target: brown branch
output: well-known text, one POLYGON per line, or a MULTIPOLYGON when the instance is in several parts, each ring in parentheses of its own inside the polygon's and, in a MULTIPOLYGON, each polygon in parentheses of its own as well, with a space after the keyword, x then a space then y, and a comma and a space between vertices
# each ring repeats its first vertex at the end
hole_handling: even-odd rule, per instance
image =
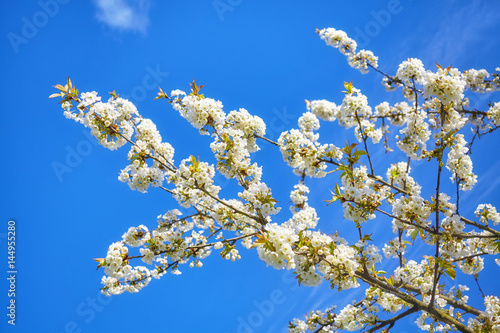
POLYGON ((371 173, 369 174, 374 175, 374 171, 367 145, 366 140, 367 142, 367 135, 364 134, 362 130, 362 126, 357 111, 356 111, 355 115, 358 123, 359 128, 359 132, 362 138, 364 144, 365 152, 366 152, 369 163, 371 173))
POLYGON ((276 144, 276 142, 269 139, 263 136, 258 135, 254 133, 254 137, 257 138, 264 140, 276 146, 279 146, 277 142, 276 144))
MULTIPOLYGON (((436 190, 435 205, 435 231, 439 233, 440 222, 439 215, 440 211, 439 209, 440 179, 443 165, 442 162, 442 156, 443 152, 440 148, 442 147, 436 147, 436 149, 439 149, 437 158, 438 164, 438 169, 436 190)), ((439 261, 440 243, 439 238, 437 238, 435 246, 436 248, 434 258, 435 258, 434 267, 434 278, 431 296, 430 302, 429 306, 434 307, 434 303, 437 285, 442 274, 438 273, 439 266, 438 259, 439 261)))
POLYGON ((250 218, 263 225, 267 223, 263 223, 260 219, 259 217, 251 215, 236 208, 228 204, 210 193, 205 189, 199 186, 198 185, 197 189, 206 194, 206 195, 220 203, 238 213, 249 218, 250 218))
POLYGON ((392 218, 396 219, 404 224, 405 224, 412 227, 421 229, 430 233, 430 234, 437 235, 441 235, 441 233, 435 231, 433 228, 422 225, 415 224, 409 221, 407 221, 389 213, 382 210, 378 208, 375 209, 375 210, 384 214, 392 218))
MULTIPOLYGON (((445 300, 449 304, 455 308, 458 309, 465 311, 466 313, 470 313, 479 316, 482 312, 478 310, 477 309, 463 303, 460 303, 453 299, 447 296, 443 295, 440 294, 439 297, 445 300)), ((416 293, 421 293, 421 290, 412 286, 406 285, 401 285, 400 288, 402 288, 408 291, 416 293)))
POLYGON ((482 252, 480 253, 479 253, 463 257, 455 259, 456 260, 451 261, 451 263, 452 263, 456 262, 473 258, 485 255, 487 255, 490 253, 482 252))
POLYGON ((390 325, 389 328, 393 328, 391 327, 394 326, 395 322, 419 310, 417 307, 413 307, 409 309, 390 319, 383 321, 378 325, 375 327, 373 327, 366 332, 368 333, 372 333, 376 331, 381 328, 386 327, 384 326, 390 325))
POLYGON ((481 294, 484 299, 485 297, 485 295, 480 286, 478 279, 478 274, 475 274, 474 277, 476 283, 481 294))
POLYGON ((439 310, 430 304, 426 304, 412 296, 407 294, 392 286, 375 278, 370 275, 365 271, 361 272, 357 271, 355 274, 357 278, 370 285, 378 288, 385 292, 389 293, 395 296, 412 305, 420 311, 424 311, 427 312, 433 316, 438 320, 445 323, 456 327, 460 332, 467 333, 474 333, 473 331, 457 320, 451 316, 445 311, 439 310))
POLYGON ((489 232, 493 234, 498 237, 500 237, 500 232, 490 228, 489 227, 478 223, 461 216, 460 217, 461 221, 469 225, 472 225, 478 228, 489 232))
MULTIPOLYGON (((258 234, 258 232, 255 232, 250 234, 222 240, 219 242, 223 243, 227 243, 234 242, 241 239, 245 238, 252 237, 258 234)), ((217 242, 213 242, 215 243, 200 244, 191 246, 184 248, 187 250, 194 250, 196 251, 203 248, 214 246, 217 242)), ((125 260, 142 258, 145 256, 143 255, 139 255, 135 256, 126 256, 125 260)), ((164 250, 153 254, 156 256, 170 252, 172 251, 170 250, 164 250)))

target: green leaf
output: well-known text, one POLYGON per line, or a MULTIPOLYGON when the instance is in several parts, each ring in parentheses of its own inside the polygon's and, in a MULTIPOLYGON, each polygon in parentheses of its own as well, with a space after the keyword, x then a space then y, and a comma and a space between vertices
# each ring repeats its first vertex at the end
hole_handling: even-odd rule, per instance
POLYGON ((97 266, 96 270, 106 265, 106 262, 104 258, 94 258, 94 261, 98 262, 98 266, 97 266))
POLYGON ((452 280, 454 280, 456 276, 456 273, 454 269, 452 268, 448 268, 444 270, 446 271, 445 272, 449 275, 452 280))
POLYGON ((335 184, 335 188, 334 190, 337 195, 340 196, 341 192, 340 194, 340 189, 338 185, 339 184, 335 184))
POLYGON ((47 98, 61 97, 64 96, 64 93, 61 92, 52 94, 47 98))
POLYGON ((448 66, 446 69, 446 75, 448 75, 450 71, 451 67, 452 66, 448 66))
MULTIPOLYGON (((325 200, 325 201, 327 204, 327 206, 332 203, 338 200, 339 198, 337 196, 333 195, 332 197, 333 198, 329 200, 325 200)), ((332 194, 334 193, 330 191, 332 194)))
POLYGON ((416 230, 412 231, 411 236, 411 238, 414 242, 416 238, 416 237, 418 234, 418 229, 414 229, 416 230))
POLYGON ((342 91, 345 93, 352 94, 352 87, 353 89, 352 80, 351 82, 347 83, 349 82, 344 82, 344 86, 346 90, 347 91, 342 91))
POLYGON ((154 100, 161 99, 172 99, 160 88, 162 87, 158 87, 159 89, 159 93, 158 91, 157 97, 154 98, 154 100))

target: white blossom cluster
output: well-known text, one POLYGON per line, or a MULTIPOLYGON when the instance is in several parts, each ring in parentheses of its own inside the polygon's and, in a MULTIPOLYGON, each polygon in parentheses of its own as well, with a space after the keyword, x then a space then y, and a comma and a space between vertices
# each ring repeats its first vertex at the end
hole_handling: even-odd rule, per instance
POLYGON ((410 225, 429 226, 430 222, 428 219, 432 211, 431 207, 420 195, 414 195, 412 196, 396 198, 392 207, 392 212, 395 217, 392 222, 393 224, 393 231, 395 232, 399 229, 405 230, 406 229, 414 229, 410 225))
POLYGON ((410 86, 414 83, 419 83, 419 84, 423 83, 425 72, 424 66, 421 60, 413 58, 411 58, 405 61, 404 61, 399 65, 396 73, 396 77, 403 83, 410 86))
POLYGON ((303 173, 310 177, 316 177, 320 178, 326 176, 326 172, 324 171, 327 167, 326 163, 322 162, 321 159, 335 159, 337 160, 342 158, 342 151, 333 144, 321 144, 318 142, 319 134, 315 133, 320 127, 318 117, 312 112, 307 112, 299 118, 298 123, 300 130, 294 129, 281 133, 278 141, 278 145, 284 159, 289 166, 293 168, 295 173, 299 175, 303 173))
POLYGON ((168 166, 173 164, 174 149, 169 143, 163 142, 155 124, 150 119, 142 118, 133 104, 129 101, 119 97, 113 93, 111 98, 104 104, 96 92, 90 92, 80 94, 79 102, 76 113, 71 109, 72 103, 67 101, 62 104, 65 116, 78 122, 90 128, 92 134, 102 146, 114 150, 130 142, 135 141, 127 155, 131 163, 122 170, 118 179, 128 184, 131 189, 146 192, 149 186, 160 187, 168 173, 168 166))
MULTIPOLYGON (((211 133, 214 138, 211 148, 217 161, 217 170, 228 178, 237 178, 239 182, 246 189, 238 195, 251 205, 243 210, 249 210, 250 214, 259 214, 264 217, 278 213, 280 208, 275 205, 276 201, 272 196, 271 191, 266 184, 260 182, 262 172, 259 166, 250 162, 250 153, 260 150, 256 143, 256 138, 265 135, 266 126, 260 117, 250 115, 248 111, 242 108, 237 111, 231 111, 227 116, 222 109, 222 103, 193 92, 188 95, 184 92, 179 90, 173 90, 171 94, 173 107, 196 128, 205 133, 211 133)), ((205 200, 209 200, 206 206, 214 205, 213 197, 217 196, 219 188, 212 185, 211 189, 204 189, 204 193, 208 191, 211 199, 207 199, 205 195, 200 195, 200 191, 191 191, 181 197, 192 201, 181 200, 185 207, 192 206, 205 200)), ((189 179, 189 175, 185 175, 182 179, 189 179)), ((175 191, 177 198, 180 195, 175 191)), ((210 176, 213 177, 213 169, 210 176)), ((197 183, 196 187, 201 186, 197 183)))
POLYGON ((294 205, 290 207, 291 211, 294 212, 298 209, 299 209, 303 208, 306 204, 308 200, 307 194, 310 192, 309 188, 304 184, 298 184, 294 186, 294 190, 290 192, 290 198, 292 202, 294 205))
POLYGON ((397 258, 401 255, 404 255, 406 246, 405 242, 401 242, 398 238, 394 238, 384 245, 383 250, 382 248, 385 257, 388 258, 397 258))
POLYGON ((260 181, 261 169, 257 165, 250 162, 250 153, 260 150, 256 143, 256 138, 265 135, 266 126, 260 117, 251 115, 246 109, 241 108, 237 111, 231 111, 227 116, 223 110, 222 102, 207 98, 202 95, 192 93, 187 96, 185 92, 175 89, 171 94, 173 107, 196 128, 205 134, 211 133, 215 139, 210 146, 217 160, 217 170, 228 178, 238 178, 249 185, 260 181))
POLYGON ((478 205, 475 211, 476 216, 480 218, 480 222, 484 223, 484 224, 488 225, 488 221, 492 221, 494 226, 500 223, 500 213, 498 212, 497 211, 495 207, 490 204, 481 204, 479 205, 478 205))
POLYGON ((393 165, 387 170, 386 175, 387 178, 390 183, 404 190, 413 195, 419 195, 421 191, 421 186, 415 182, 414 178, 409 175, 411 170, 411 169, 407 162, 399 162, 393 165))
POLYGON ((251 203, 254 208, 259 210, 261 214, 265 216, 274 215, 278 213, 282 209, 276 206, 276 201, 273 197, 270 189, 265 183, 259 182, 251 183, 249 187, 239 194, 240 197, 251 203))
POLYGON ((132 145, 127 157, 131 162, 128 166, 121 170, 119 180, 128 184, 131 189, 146 192, 149 186, 159 187, 163 185, 163 182, 168 173, 167 167, 173 163, 174 149, 168 142, 162 142, 162 138, 155 125, 150 119, 142 119, 137 125, 136 140, 135 145, 132 145), (152 160, 151 166, 146 161, 147 159, 152 160))
POLYGON ((349 86, 349 90, 347 91, 341 105, 338 107, 333 103, 321 100, 312 102, 306 101, 309 110, 322 119, 329 121, 337 119, 339 124, 347 129, 355 126, 355 135, 359 142, 366 138, 371 138, 373 143, 379 143, 386 129, 382 126, 377 128, 376 124, 371 120, 372 116, 372 109, 368 104, 368 100, 366 96, 361 93, 359 89, 349 86))
POLYGON ((317 31, 321 39, 323 39, 328 45, 339 49, 340 52, 348 57, 348 62, 350 66, 361 71, 361 73, 368 73, 368 65, 376 69, 378 65, 378 58, 371 51, 363 50, 356 52, 357 44, 353 39, 349 38, 345 32, 343 31, 332 28, 325 28, 317 31))
POLYGON ((314 332, 326 332, 357 331, 367 326, 374 325, 378 320, 378 314, 382 311, 390 313, 396 313, 405 305, 404 301, 375 287, 370 287, 365 292, 365 297, 362 301, 358 302, 353 301, 353 304, 348 304, 336 314, 334 306, 325 310, 325 312, 318 310, 312 311, 306 315, 305 320, 294 319, 289 325, 289 332, 293 333, 314 332))
POLYGON ((335 321, 336 326, 342 329, 349 331, 359 330, 364 326, 366 319, 363 312, 360 312, 358 308, 350 304, 341 310, 339 314, 336 316, 335 321))
POLYGON ((327 167, 325 163, 318 162, 319 158, 325 155, 326 151, 326 146, 320 146, 316 143, 308 139, 300 130, 293 129, 282 133, 278 140, 281 152, 285 160, 290 167, 294 168, 296 174, 300 174, 304 172, 309 176, 322 177, 326 175, 325 169, 327 167))
POLYGON ((366 50, 361 50, 355 53, 351 53, 348 57, 348 64, 353 68, 360 70, 360 72, 364 74, 368 73, 368 66, 375 68, 379 67, 378 66, 378 57, 374 55, 372 51, 366 50))
POLYGON ((379 289, 372 288, 373 290, 368 289, 366 292, 367 296, 374 298, 375 294, 377 295, 376 304, 381 307, 383 311, 390 313, 396 313, 401 310, 405 303, 403 300, 389 293, 383 292, 379 289))
POLYGON ((394 277, 396 281, 401 281, 408 284, 415 286, 422 286, 422 288, 418 287, 424 292, 427 292, 432 286, 432 281, 426 281, 423 275, 425 270, 426 265, 428 264, 425 259, 419 264, 413 260, 407 261, 404 266, 396 268, 394 272, 394 277))
POLYGON ((496 102, 490 107, 487 113, 488 114, 488 118, 492 120, 493 124, 496 126, 500 126, 500 102, 496 102))
POLYGON ((128 264, 128 249, 122 242, 117 242, 110 245, 106 258, 104 260, 105 274, 108 276, 103 276, 102 283, 104 286, 104 292, 109 295, 114 295, 123 293, 124 291, 133 292, 138 292, 144 287, 148 285, 151 279, 151 275, 148 269, 143 266, 139 266, 133 267, 128 264))
POLYGON ((223 106, 221 102, 210 98, 205 98, 192 94, 187 95, 184 91, 178 90, 171 91, 172 98, 174 98, 172 105, 174 109, 180 113, 182 117, 183 117, 203 134, 207 133, 205 127, 214 124, 218 129, 222 128, 226 116, 223 110, 222 111, 223 106))
POLYGON ((92 134, 99 142, 103 146, 111 150, 114 150, 122 146, 127 142, 125 138, 130 138, 134 132, 135 117, 139 116, 137 110, 131 102, 122 98, 112 96, 106 103, 100 102, 101 98, 95 92, 82 93, 80 97, 80 102, 77 108, 78 113, 72 110, 70 102, 65 102, 61 105, 65 110, 64 114, 67 118, 83 124, 86 127, 90 128, 92 134))
POLYGON ((455 68, 447 69, 438 68, 436 73, 427 71, 423 83, 423 95, 426 99, 432 96, 439 98, 444 105, 451 103, 454 104, 458 104, 464 97, 463 93, 466 85, 459 70, 455 68))
POLYGON ((482 92, 482 93, 494 90, 487 84, 486 79, 490 77, 490 73, 484 69, 478 70, 474 69, 470 69, 463 72, 462 76, 466 83, 466 87, 471 90, 475 92, 482 92))
POLYGON ((455 259, 468 256, 470 253, 470 249, 467 245, 467 241, 452 236, 462 233, 465 227, 465 223, 462 221, 458 215, 455 214, 450 216, 446 216, 441 222, 441 227, 443 228, 444 234, 442 240, 440 244, 440 253, 449 257, 455 259))
POLYGON ((382 187, 379 191, 374 190, 375 181, 368 177, 367 169, 364 165, 354 169, 353 170, 352 175, 346 174, 341 178, 342 182, 342 187, 340 187, 343 193, 342 196, 344 201, 342 205, 344 209, 344 217, 349 220, 357 222, 365 222, 376 217, 374 213, 375 210, 385 198, 388 193, 386 189, 382 187))
MULTIPOLYGON (((105 258, 99 259, 100 265, 104 267, 106 276, 101 280, 104 285, 103 290, 104 294, 119 294, 125 292, 137 292, 148 284, 152 278, 159 278, 170 270, 172 274, 179 274, 178 265, 190 262, 190 267, 203 267, 201 260, 211 254, 212 244, 207 244, 207 238, 203 234, 205 229, 213 226, 213 219, 208 219, 205 225, 198 224, 199 230, 195 230, 195 223, 176 218, 181 213, 177 210, 172 210, 163 215, 158 217, 159 227, 154 230, 150 231, 145 226, 131 227, 123 236, 123 241, 111 245, 105 258), (130 266, 129 247, 139 247, 140 257, 143 262, 148 265, 155 263, 154 268, 148 268, 144 266, 130 266), (188 260, 185 253, 191 253, 192 260, 188 260)), ((240 257, 236 249, 230 249, 228 259, 240 257)))
POLYGON ((496 333, 500 332, 500 299, 496 296, 486 296, 484 299, 485 310, 481 314, 481 315, 475 318, 469 318, 468 325, 471 329, 479 331, 483 329, 485 326, 490 330, 488 331, 496 333))
POLYGON ((311 112, 319 118, 319 119, 327 121, 334 121, 338 117, 340 113, 340 109, 335 103, 324 100, 319 100, 307 101, 306 99, 306 104, 307 110, 311 112))
POLYGON ((344 98, 340 107, 340 113, 338 117, 339 124, 347 129, 352 127, 358 125, 358 120, 367 118, 372 115, 372 110, 368 103, 367 97, 361 93, 359 89, 352 87, 352 92, 347 92, 344 98))
POLYGON ((307 205, 299 211, 293 213, 293 217, 283 224, 294 228, 297 232, 301 230, 308 229, 315 229, 317 225, 319 218, 317 215, 316 210, 312 207, 307 205))
POLYGON ((345 32, 341 30, 337 30, 333 28, 325 28, 317 31, 321 39, 323 39, 326 43, 326 44, 335 48, 338 48, 341 53, 345 55, 355 52, 357 47, 357 43, 353 39, 349 38, 345 32))
POLYGON ((132 247, 136 247, 141 246, 146 242, 151 239, 151 236, 147 227, 143 225, 141 225, 137 227, 130 227, 128 230, 122 237, 124 244, 128 245, 132 247))
POLYGON ((296 233, 306 229, 315 229, 317 225, 319 218, 314 208, 309 206, 307 202, 308 200, 307 193, 310 193, 309 189, 306 185, 302 184, 298 184, 294 186, 295 190, 291 191, 290 198, 293 204, 289 207, 294 216, 283 224, 284 225, 294 228, 296 233))
POLYGON ((284 269, 282 268, 290 269, 295 268, 295 254, 292 248, 292 244, 298 241, 298 236, 292 228, 278 225, 274 223, 270 223, 265 226, 267 233, 268 241, 265 246, 261 246, 257 247, 257 252, 260 259, 264 261, 268 265, 270 265, 276 269, 284 269))
POLYGON ((411 158, 417 160, 423 159, 427 151, 427 142, 431 135, 428 124, 425 120, 428 114, 420 110, 413 110, 405 115, 405 121, 406 127, 398 131, 403 135, 402 137, 396 136, 397 142, 397 146, 411 158))
MULTIPOLYGON (((169 97, 161 90, 159 96, 168 99, 173 108, 202 134, 212 135, 213 140, 210 146, 217 164, 210 164, 192 156, 174 164, 174 148, 163 140, 154 122, 141 117, 133 104, 114 94, 106 103, 94 92, 78 94, 72 85, 59 86, 65 116, 87 126, 102 146, 114 150, 130 142, 129 163, 120 173, 119 180, 128 184, 131 189, 146 192, 150 186, 161 188, 170 194, 189 214, 175 209, 157 217, 158 226, 150 231, 145 225, 128 228, 121 240, 110 245, 105 258, 95 259, 104 270, 102 292, 108 295, 139 291, 151 281, 167 273, 180 274, 181 265, 197 268, 203 267, 203 262, 215 249, 223 259, 233 261, 241 259, 239 246, 256 250, 259 258, 272 268, 293 270, 300 285, 317 287, 324 281, 339 291, 369 284, 362 301, 349 304, 335 313, 333 308, 310 312, 304 320, 294 319, 289 325, 289 332, 330 332, 358 330, 378 325, 405 309, 416 305, 420 314, 416 322, 420 329, 432 332, 454 330, 465 313, 474 314, 466 308, 468 287, 451 285, 441 277, 462 274, 478 276, 488 262, 484 257, 499 254, 498 231, 492 228, 500 223, 500 215, 492 204, 480 204, 475 212, 477 222, 458 214, 458 200, 445 193, 439 181, 435 192, 424 191, 411 172, 415 160, 426 160, 439 163, 439 172, 449 172, 459 191, 470 190, 477 181, 465 135, 459 132, 469 124, 473 127, 473 138, 489 133, 500 126, 500 102, 490 104, 488 112, 468 110, 467 92, 488 92, 500 89, 499 73, 471 69, 461 72, 455 68, 438 66, 435 72, 426 69, 419 59, 410 58, 400 64, 394 77, 384 74, 384 85, 389 91, 401 87, 404 100, 393 104, 382 102, 372 109, 366 96, 351 83, 344 83, 346 90, 341 104, 320 100, 306 101, 306 111, 298 119, 298 128, 282 132, 276 143, 266 137, 266 126, 262 119, 242 108, 225 113, 222 102, 203 96, 193 80, 191 93, 173 89, 169 97), (334 170, 340 174, 340 184, 332 183, 332 202, 339 201, 343 208, 343 216, 356 227, 355 240, 351 242, 335 234, 328 235, 318 229, 320 219, 316 210, 309 202, 310 187, 306 185, 306 177, 325 177, 334 170), (260 139, 278 147, 284 160, 301 179, 290 192, 290 218, 281 218, 278 201, 262 176, 262 167, 252 161, 252 157, 259 149, 260 139), (331 122, 336 120, 344 129, 354 128, 354 134, 365 150, 348 143, 342 149, 331 143, 320 143, 320 120, 331 122), (396 133, 395 143, 406 154, 405 161, 393 162, 382 177, 375 172, 380 166, 372 161, 372 144, 383 142, 388 153, 390 132, 396 133), (391 217, 394 236, 385 237, 382 252, 366 229, 376 230, 369 221, 380 215, 391 217), (221 187, 215 183, 216 171, 240 185, 236 198, 224 199, 220 197, 221 187), (415 242, 432 247, 432 255, 412 254, 409 246, 415 242), (384 256, 398 265, 389 273, 379 270, 384 256), (449 315, 444 320, 427 311, 432 309, 449 315), (133 260, 142 261, 141 265, 132 266, 133 260), (395 131, 388 125, 402 127, 395 131)), ((376 69, 378 60, 370 50, 357 51, 357 44, 342 31, 330 28, 317 31, 321 38, 345 55, 350 66, 365 74, 370 66, 376 69)), ((484 311, 474 317, 469 314, 468 327, 479 332, 500 331, 500 300, 495 296, 486 296, 484 311)), ((335 222, 323 217, 322 223, 335 222)))
POLYGON ((359 253, 361 254, 363 258, 366 262, 367 266, 372 267, 376 264, 382 261, 383 258, 381 254, 380 255, 380 250, 377 246, 373 244, 369 244, 366 240, 360 240, 355 244, 355 248, 357 248, 359 253))
POLYGON ((358 252, 353 248, 346 245, 344 241, 336 246, 333 251, 327 251, 322 250, 326 255, 325 259, 319 263, 317 269, 319 273, 323 274, 326 280, 329 281, 333 289, 334 285, 338 290, 342 290, 359 287, 359 283, 354 278, 356 272, 360 265, 358 252))
POLYGON ((465 191, 466 190, 470 190, 476 184, 477 180, 477 175, 474 174, 472 170, 472 161, 470 157, 467 153, 469 148, 465 147, 466 143, 462 134, 456 134, 454 138, 453 144, 450 144, 451 147, 447 157, 447 162, 446 167, 452 172, 452 176, 450 178, 453 183, 456 179, 460 181, 460 188, 465 191))
MULTIPOLYGON (((420 315, 415 322, 418 328, 424 331, 435 332, 450 332, 453 328, 448 324, 444 324, 434 319, 428 312, 422 311, 420 315)), ((437 301, 440 301, 440 303, 435 302, 442 305, 443 299, 437 298, 437 301)), ((453 314, 453 309, 451 308, 447 312, 448 314, 451 313, 453 314)))
POLYGON ((301 333, 309 331, 313 332, 317 329, 321 329, 321 331, 326 333, 335 332, 332 328, 336 315, 333 310, 337 307, 333 306, 323 311, 317 310, 311 311, 306 317, 306 321, 295 318, 290 324, 289 327, 288 332, 293 333, 301 333))
POLYGON ((411 109, 407 102, 403 102, 397 103, 393 106, 390 106, 388 102, 383 102, 375 107, 375 115, 381 117, 388 118, 389 122, 393 125, 398 126, 403 126, 405 122, 405 118, 407 114, 411 112, 411 109))
POLYGON ((226 119, 225 127, 231 127, 235 130, 239 130, 243 133, 242 137, 246 140, 245 147, 250 153, 259 150, 259 148, 256 143, 256 136, 265 136, 266 125, 260 117, 256 116, 252 116, 246 109, 240 108, 239 111, 231 111, 228 115, 226 119))

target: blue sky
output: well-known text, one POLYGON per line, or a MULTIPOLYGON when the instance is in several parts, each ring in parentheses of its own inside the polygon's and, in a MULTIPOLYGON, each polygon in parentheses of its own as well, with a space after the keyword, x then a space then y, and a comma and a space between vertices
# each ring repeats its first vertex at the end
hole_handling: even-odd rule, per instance
MULTIPOLYGON (((393 0, 367 4, 361 1, 197 1, 119 0, 81 1, 57 0, 23 1, 5 0, 0 3, 1 54, 2 139, 0 172, 4 177, 1 189, 0 269, 7 271, 6 236, 8 220, 15 219, 17 228, 17 326, 6 325, 7 285, 4 272, 0 284, 1 332, 115 332, 119 331, 192 332, 282 332, 293 317, 302 317, 305 312, 335 303, 346 304, 357 291, 349 291, 339 294, 330 290, 327 284, 314 289, 296 286, 290 273, 266 268, 253 251, 242 250, 240 262, 222 261, 215 253, 200 270, 185 268, 181 276, 167 276, 153 282, 141 292, 105 298, 99 295, 101 274, 92 258, 103 257, 109 244, 118 240, 129 227, 144 224, 153 229, 157 216, 178 206, 164 191, 151 189, 147 195, 131 191, 117 180, 119 169, 126 167, 127 148, 112 152, 96 145, 80 125, 65 119, 56 101, 47 99, 55 84, 63 83, 69 75, 81 91, 98 91, 102 97, 113 90, 134 102, 143 116, 153 119, 165 139, 176 148, 176 162, 193 154, 213 163, 208 137, 202 137, 165 102, 153 100, 159 84, 166 92, 176 88, 187 90, 192 79, 205 86, 204 95, 223 101, 226 112, 242 107, 261 117, 268 125, 268 137, 276 140, 282 130, 297 127, 297 119, 305 110, 304 100, 327 99, 340 104, 344 81, 351 81, 367 95, 372 107, 385 99, 392 103, 402 100, 400 93, 386 94, 377 74, 362 75, 348 66, 343 56, 318 38, 314 28, 333 27, 343 30, 379 56, 380 69, 394 74, 398 64, 409 57, 420 58, 428 69, 435 69, 434 63, 461 69, 482 68, 492 71, 500 65, 500 3, 479 1, 423 1, 393 0), (65 165, 64 173, 55 166, 65 165)), ((498 147, 500 136, 496 133, 481 139, 473 153, 474 167, 480 179, 475 192, 464 196, 462 212, 470 215, 479 202, 500 206, 498 147)), ((288 194, 297 181, 274 148, 266 145, 254 158, 264 169, 264 179, 281 202, 287 220, 288 194)), ((337 179, 334 175, 326 181, 309 181, 313 193, 310 198, 320 213, 320 229, 352 234, 338 207, 323 205, 337 179)), ((323 124, 320 140, 341 145, 352 136, 334 124, 323 124)), ((480 282, 483 289, 499 292, 495 279, 500 270, 490 262, 480 282)), ((473 106, 484 110, 489 100, 498 101, 498 95, 489 94, 470 99, 473 106)), ((413 166, 419 181, 432 187, 433 180, 426 177, 425 163, 413 166)), ((414 332, 413 317, 400 325, 398 332, 414 332)), ((389 158, 373 147, 381 171, 389 158)), ((228 196, 234 195, 235 186, 218 178, 228 196)), ((479 300, 473 279, 468 279, 472 302, 479 300)), ((390 222, 382 220, 373 226, 374 230, 388 228, 390 222)), ((392 161, 401 160, 403 155, 395 151, 392 161)))

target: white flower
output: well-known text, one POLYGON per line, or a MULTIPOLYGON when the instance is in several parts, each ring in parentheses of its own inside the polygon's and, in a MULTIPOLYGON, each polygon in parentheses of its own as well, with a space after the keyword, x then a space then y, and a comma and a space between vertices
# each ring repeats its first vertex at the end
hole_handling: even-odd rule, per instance
POLYGON ((87 107, 101 100, 101 96, 97 96, 97 92, 93 91, 91 92, 81 93, 80 98, 81 101, 79 105, 78 106, 79 109, 83 107, 87 107))
POLYGON ((493 90, 487 86, 485 80, 491 75, 484 69, 478 70, 474 69, 470 69, 465 71, 464 71, 462 76, 466 83, 467 88, 471 89, 472 91, 484 93, 485 92, 493 90))
POLYGON ((134 247, 140 246, 142 245, 150 239, 151 239, 151 235, 149 232, 147 227, 143 225, 141 225, 137 227, 130 227, 126 233, 122 235, 123 242, 128 245, 134 247))
MULTIPOLYGON (((318 177, 324 177, 327 173, 323 171, 327 168, 325 163, 318 163, 318 159, 328 154, 328 152, 331 148, 327 145, 321 145, 308 139, 301 131, 294 129, 281 133, 278 140, 278 144, 284 159, 288 165, 295 169, 294 172, 297 174, 304 172, 309 176, 318 177)), ((332 150, 335 156, 338 156, 334 146, 332 150)))
POLYGON ((468 149, 466 146, 466 142, 462 134, 456 134, 454 140, 453 144, 450 149, 448 156, 446 165, 448 169, 452 172, 451 180, 453 183, 457 177, 460 181, 460 188, 465 191, 466 190, 470 190, 474 186, 477 181, 477 176, 473 174, 472 167, 472 162, 470 157, 467 153, 468 149))
POLYGON ((490 108, 487 113, 488 114, 488 118, 492 120, 493 124, 496 126, 500 126, 500 102, 495 102, 490 108))
POLYGON ((241 193, 238 194, 241 198, 247 200, 254 208, 259 210, 261 214, 265 216, 277 214, 281 208, 275 206, 276 200, 272 196, 271 190, 267 186, 267 185, 261 182, 256 182, 258 183, 253 183, 246 189, 241 193))
POLYGON ((175 97, 171 103, 174 109, 180 112, 181 116, 190 122, 192 126, 200 130, 201 135, 207 132, 204 127, 209 126, 214 126, 217 130, 222 129, 226 116, 223 110, 222 111, 223 106, 221 102, 210 98, 204 98, 194 95, 186 95, 181 91, 172 91, 172 95, 175 97), (184 96, 182 100, 180 96, 184 96))
POLYGON ((425 98, 429 98, 432 96, 436 96, 445 105, 451 103, 457 105, 464 98, 463 92, 466 85, 466 81, 462 79, 461 74, 455 67, 449 70, 440 68, 439 67, 436 73, 428 71, 425 74, 423 78, 423 94, 425 98))
POLYGON ((290 269, 295 267, 295 263, 294 259, 295 255, 292 249, 292 244, 298 240, 298 236, 293 229, 285 226, 280 226, 274 223, 268 223, 265 227, 268 233, 268 238, 274 248, 273 252, 263 246, 257 246, 257 251, 260 259, 264 261, 268 265, 270 265, 276 269, 281 269, 285 268, 290 269))
POLYGON ((353 39, 349 38, 345 32, 340 30, 337 30, 333 28, 327 28, 318 31, 320 38, 324 40, 327 44, 333 47, 338 48, 341 53, 346 54, 355 53, 357 47, 357 43, 353 39))
POLYGON ((364 74, 368 73, 368 65, 374 68, 378 68, 378 57, 374 55, 372 51, 366 50, 361 50, 358 52, 349 54, 348 59, 348 64, 352 67, 356 69, 360 70, 360 72, 364 74))
POLYGON ((399 65, 398 70, 395 76, 404 83, 411 86, 413 84, 412 79, 416 83, 422 83, 425 71, 423 64, 419 59, 411 58, 405 61, 404 61, 399 65))
POLYGON ((340 112, 340 108, 335 105, 337 104, 324 100, 318 100, 306 101, 307 110, 311 112, 319 118, 326 121, 334 121, 340 112))
POLYGON ((307 138, 313 142, 317 141, 320 135, 313 132, 318 130, 320 126, 318 118, 314 114, 310 112, 306 112, 299 118, 298 123, 300 130, 307 138))

